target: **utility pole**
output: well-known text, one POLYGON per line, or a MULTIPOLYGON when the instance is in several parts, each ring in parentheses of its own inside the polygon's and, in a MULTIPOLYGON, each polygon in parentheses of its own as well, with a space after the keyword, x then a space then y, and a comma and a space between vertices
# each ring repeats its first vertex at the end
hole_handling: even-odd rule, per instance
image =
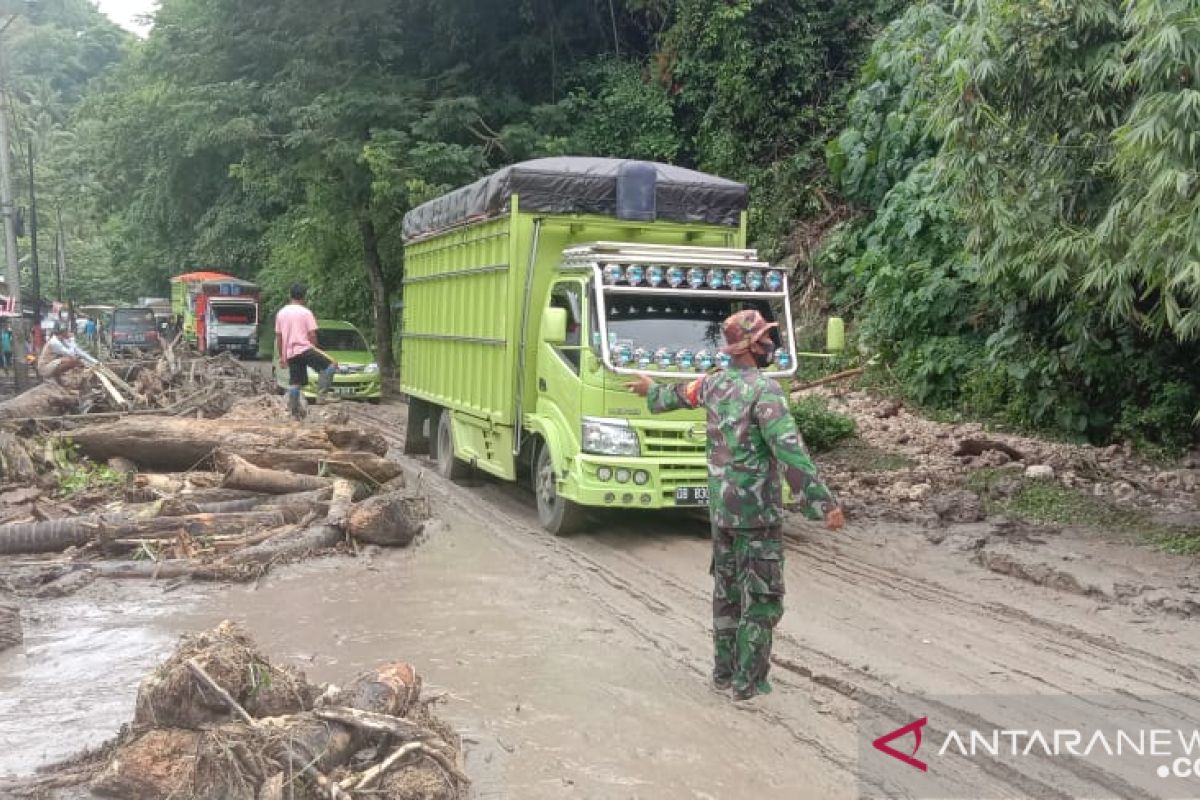
MULTIPOLYGON (((28 387, 28 374, 24 360, 24 351, 27 333, 21 306, 20 271, 17 252, 17 241, 14 216, 15 211, 11 185, 10 144, 7 67, 3 43, 0 38, 0 214, 3 218, 5 237, 7 287, 13 300, 12 307, 17 316, 12 319, 13 335, 13 352, 15 383, 17 392, 22 392, 28 387)), ((14 14, 0 29, 2 35, 15 18, 14 14)))
POLYGON ((56 208, 57 233, 56 238, 56 261, 57 293, 60 301, 64 300, 63 285, 65 280, 66 272, 65 233, 63 226, 62 217, 60 208, 56 208))
POLYGON ((42 312, 42 300, 38 254, 38 225, 35 183, 34 160, 34 141, 31 133, 28 145, 28 163, 30 206, 31 263, 35 314, 34 315, 35 325, 41 326, 43 317, 42 312))

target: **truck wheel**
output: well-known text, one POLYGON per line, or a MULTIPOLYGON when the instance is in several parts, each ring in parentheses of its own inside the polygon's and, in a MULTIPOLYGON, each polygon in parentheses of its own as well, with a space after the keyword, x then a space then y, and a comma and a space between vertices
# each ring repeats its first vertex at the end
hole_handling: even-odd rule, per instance
POLYGON ((470 469, 468 465, 455 457, 451 411, 443 410, 438 416, 437 431, 434 456, 437 464, 438 472, 441 476, 452 481, 462 481, 469 477, 470 469))
POLYGON ((539 447, 533 478, 539 519, 542 526, 548 531, 557 536, 567 535, 581 529, 585 521, 585 513, 583 507, 557 494, 557 478, 549 448, 544 444, 539 447))

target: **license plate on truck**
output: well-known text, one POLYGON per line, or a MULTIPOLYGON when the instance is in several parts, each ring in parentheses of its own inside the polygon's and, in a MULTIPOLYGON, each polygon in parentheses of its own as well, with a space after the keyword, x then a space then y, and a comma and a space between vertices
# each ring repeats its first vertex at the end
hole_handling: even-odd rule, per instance
POLYGON ((678 487, 675 491, 675 502, 677 506, 707 506, 709 503, 709 492, 708 487, 678 487))

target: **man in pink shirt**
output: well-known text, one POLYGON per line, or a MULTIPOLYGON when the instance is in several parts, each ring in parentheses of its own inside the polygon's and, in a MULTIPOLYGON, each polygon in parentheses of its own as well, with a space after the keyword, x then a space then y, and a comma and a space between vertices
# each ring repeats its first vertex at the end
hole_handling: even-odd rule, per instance
POLYGON ((303 284, 292 284, 290 291, 290 303, 277 312, 275 323, 275 350, 278 356, 280 366, 286 366, 289 370, 288 409, 294 418, 303 418, 302 388, 308 383, 308 368, 318 372, 318 398, 323 399, 329 394, 337 364, 317 347, 317 325, 315 317, 305 304, 306 288, 303 284))

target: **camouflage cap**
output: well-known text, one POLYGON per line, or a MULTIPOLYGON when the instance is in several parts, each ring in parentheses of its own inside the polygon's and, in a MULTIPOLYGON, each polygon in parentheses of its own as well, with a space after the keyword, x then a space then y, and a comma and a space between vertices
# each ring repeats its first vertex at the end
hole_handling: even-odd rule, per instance
POLYGON ((778 323, 769 322, 756 310, 748 309, 736 313, 727 318, 723 324, 723 330, 727 345, 721 349, 731 355, 738 355, 748 352, 752 344, 768 335, 771 330, 778 327, 778 323))

